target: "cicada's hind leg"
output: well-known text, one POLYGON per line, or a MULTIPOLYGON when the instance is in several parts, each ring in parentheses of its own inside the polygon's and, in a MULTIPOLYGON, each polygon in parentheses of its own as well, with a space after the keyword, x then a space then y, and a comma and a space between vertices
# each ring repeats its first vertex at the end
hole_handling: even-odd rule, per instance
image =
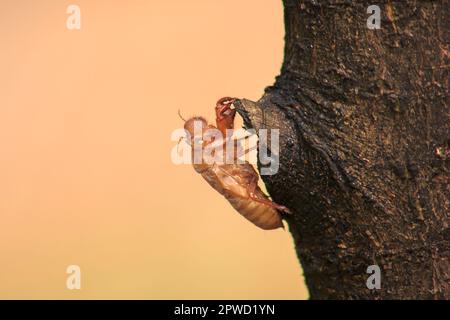
MULTIPOLYGON (((248 185, 247 190, 250 198, 255 201, 259 202, 285 213, 291 213, 289 209, 286 207, 278 204, 269 199, 258 196, 257 192, 258 186, 258 179, 256 176, 248 185)), ((263 191, 258 190, 261 192, 263 191)))
POLYGON ((225 97, 218 100, 216 104, 215 110, 216 114, 216 123, 217 127, 222 133, 226 138, 227 134, 227 130, 232 130, 234 127, 234 121, 236 110, 232 108, 233 102, 237 99, 228 97, 225 97))

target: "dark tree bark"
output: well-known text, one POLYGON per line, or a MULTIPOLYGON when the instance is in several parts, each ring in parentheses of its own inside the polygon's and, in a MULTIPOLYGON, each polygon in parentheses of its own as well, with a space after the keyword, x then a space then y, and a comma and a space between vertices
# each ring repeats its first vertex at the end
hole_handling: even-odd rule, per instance
POLYGON ((244 99, 236 106, 247 127, 280 129, 280 171, 275 175, 262 177, 273 200, 287 206, 294 212, 287 218, 312 299, 450 299, 449 279, 450 239, 448 212, 448 151, 450 142, 448 133, 449 1, 398 1, 284 0, 286 36, 284 63, 274 85, 267 88, 263 97, 256 103, 244 99), (381 9, 381 30, 372 30, 367 28, 367 6, 377 4, 381 9), (369 265, 378 265, 381 269, 381 289, 368 289, 366 282, 370 275, 366 272, 369 265))

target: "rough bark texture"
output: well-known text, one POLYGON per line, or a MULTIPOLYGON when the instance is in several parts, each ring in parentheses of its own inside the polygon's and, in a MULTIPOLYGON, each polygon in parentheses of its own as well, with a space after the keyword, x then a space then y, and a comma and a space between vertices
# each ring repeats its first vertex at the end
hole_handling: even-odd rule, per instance
POLYGON ((280 171, 275 175, 262 177, 270 194, 275 201, 289 207, 295 213, 288 219, 311 299, 450 299, 449 281, 450 239, 448 212, 448 151, 450 142, 448 129, 449 1, 378 1, 314 0, 284 0, 286 33, 285 58, 281 72, 274 85, 267 88, 264 96, 256 103, 243 99, 237 108, 249 128, 280 128, 280 171), (381 267, 381 290, 369 290, 366 285, 367 269, 371 264, 381 267), (367 6, 377 4, 381 9, 381 30, 367 29, 367 6))

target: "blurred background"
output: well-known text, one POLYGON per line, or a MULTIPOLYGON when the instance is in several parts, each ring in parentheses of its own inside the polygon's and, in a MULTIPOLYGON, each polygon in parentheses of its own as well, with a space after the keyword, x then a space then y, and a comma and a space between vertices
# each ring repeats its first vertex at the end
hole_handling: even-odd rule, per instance
POLYGON ((279 72, 283 56, 283 16, 281 0, 193 0, 189 1, 135 0, 126 1, 96 0, 1 0, 0 5, 0 298, 50 299, 307 299, 307 293, 290 234, 284 230, 262 231, 244 219, 188 165, 173 165, 170 154, 176 143, 170 139, 172 131, 183 126, 176 111, 180 108, 184 116, 201 115, 214 121, 214 106, 217 99, 227 95, 257 100, 279 72), (81 8, 81 30, 66 29, 67 8, 72 3, 81 8), (79 265, 81 269, 81 290, 68 290, 66 268, 70 265, 79 265))

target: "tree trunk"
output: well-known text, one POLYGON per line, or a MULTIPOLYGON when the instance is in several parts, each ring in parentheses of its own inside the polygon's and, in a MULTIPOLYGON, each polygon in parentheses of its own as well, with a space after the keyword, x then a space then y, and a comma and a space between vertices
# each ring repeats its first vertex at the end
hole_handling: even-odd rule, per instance
POLYGON ((236 106, 246 126, 254 128, 280 129, 280 169, 276 175, 262 177, 271 196, 275 201, 290 208, 294 214, 287 219, 312 299, 450 299, 449 279, 450 239, 448 212, 448 152, 449 148, 448 121, 449 18, 448 1, 376 1, 381 10, 381 29, 369 29, 366 22, 368 17, 367 8, 374 1, 320 0, 284 0, 286 37, 284 63, 274 85, 267 88, 263 97, 256 103, 244 99, 236 106), (369 275, 366 268, 377 264, 381 270, 381 289, 369 289, 366 284, 369 275))

